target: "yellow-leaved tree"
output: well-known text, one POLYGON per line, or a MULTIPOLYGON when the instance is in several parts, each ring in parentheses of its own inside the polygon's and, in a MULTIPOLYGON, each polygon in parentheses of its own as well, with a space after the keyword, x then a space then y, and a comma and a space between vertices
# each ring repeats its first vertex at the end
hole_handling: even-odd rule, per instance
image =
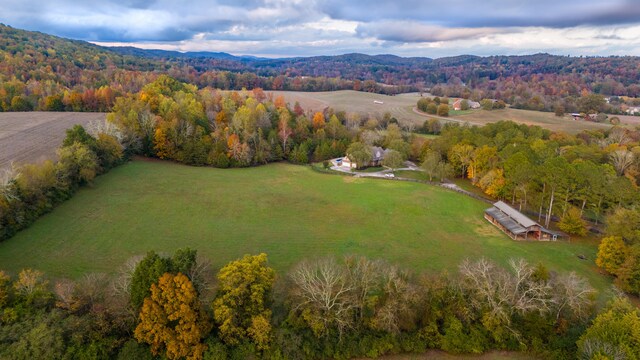
POLYGON ((167 359, 177 359, 181 358, 194 359, 201 359, 206 348, 202 341, 210 331, 211 326, 204 312, 201 311, 197 293, 193 285, 186 275, 179 273, 175 275, 166 272, 159 280, 157 284, 151 285, 151 295, 145 299, 139 315, 140 322, 135 330, 135 336, 138 341, 148 343, 154 355, 158 355, 163 350, 167 359))
POLYGON ((220 270, 217 277, 219 284, 218 294, 213 303, 214 318, 219 330, 219 335, 224 342, 230 345, 237 345, 244 341, 251 341, 262 351, 268 347, 271 336, 271 310, 269 310, 268 303, 275 278, 275 271, 267 265, 267 255, 263 253, 255 256, 246 255, 242 259, 231 262, 220 270))
POLYGON ((618 236, 610 236, 602 239, 598 249, 599 249, 596 260, 596 265, 611 274, 617 274, 618 270, 625 261, 629 253, 629 249, 622 238, 618 236))

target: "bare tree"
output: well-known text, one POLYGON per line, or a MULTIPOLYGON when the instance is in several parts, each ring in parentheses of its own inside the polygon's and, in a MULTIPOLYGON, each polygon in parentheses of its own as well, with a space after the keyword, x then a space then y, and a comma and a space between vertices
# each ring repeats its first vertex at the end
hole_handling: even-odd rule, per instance
POLYGON ((55 283, 54 288, 54 292, 56 296, 56 306, 63 309, 72 310, 76 307, 77 303, 76 290, 76 284, 72 280, 66 279, 61 279, 55 283))
POLYGON ((589 315, 589 310, 592 308, 595 291, 585 279, 579 276, 573 271, 568 274, 557 276, 552 282, 552 286, 554 293, 553 297, 556 316, 556 319, 559 319, 563 311, 571 311, 572 315, 578 318, 583 319, 589 315))
POLYGON ((609 154, 612 164, 616 170, 618 175, 623 175, 626 170, 634 163, 634 155, 631 151, 625 150, 617 150, 609 154))
POLYGON ((78 283, 77 287, 79 292, 82 297, 86 299, 88 303, 92 305, 98 303, 103 302, 107 295, 107 291, 109 283, 109 280, 106 274, 100 273, 91 273, 85 275, 78 283))
POLYGON ((626 360, 627 356, 623 350, 618 347, 606 342, 596 339, 588 339, 583 342, 579 348, 579 352, 580 354, 579 359, 589 360, 603 358, 601 359, 622 360, 626 360))
POLYGON ((118 295, 122 295, 128 297, 130 294, 130 286, 133 275, 137 266, 144 257, 140 254, 129 259, 120 269, 117 276, 116 276, 111 285, 114 294, 118 295))
POLYGON ((619 127, 614 127, 609 133, 607 137, 607 145, 615 143, 622 145, 624 145, 628 144, 631 140, 626 129, 619 127))
POLYGON ((362 122, 363 118, 362 114, 355 112, 351 113, 348 113, 346 117, 346 127, 350 130, 354 131, 358 131, 362 122))
POLYGON ((371 260, 365 257, 362 256, 358 257, 346 257, 345 260, 346 269, 350 286, 353 290, 353 297, 357 317, 362 319, 362 309, 366 306, 367 298, 371 291, 375 288, 378 283, 379 275, 383 266, 382 261, 371 260))
POLYGON ((290 276, 294 284, 293 294, 297 299, 294 310, 307 311, 309 320, 314 314, 311 326, 317 336, 322 336, 334 325, 341 336, 345 329, 353 327, 354 323, 353 311, 356 306, 356 301, 353 293, 355 288, 349 277, 348 273, 344 267, 338 265, 332 257, 312 263, 304 261, 293 270, 290 276))
POLYGON ((414 132, 416 128, 416 124, 414 121, 410 121, 410 120, 402 123, 402 126, 405 131, 410 134, 414 132))
POLYGON ((366 130, 361 133, 360 134, 360 138, 362 142, 370 146, 374 146, 377 142, 381 141, 382 137, 378 131, 374 130, 366 130))
POLYGON ((18 198, 18 194, 16 193, 16 189, 14 181, 20 174, 16 165, 11 161, 10 167, 0 170, 0 196, 4 197, 8 201, 16 200, 18 198))
POLYGON ((518 338, 520 333, 510 327, 512 316, 517 313, 522 314, 531 312, 548 313, 553 302, 550 285, 545 281, 535 281, 532 275, 535 269, 523 260, 510 260, 509 263, 512 273, 498 267, 493 263, 484 258, 474 262, 464 261, 460 266, 463 284, 472 294, 472 306, 478 309, 487 308, 491 315, 498 320, 518 338))
POLYGON ((102 121, 91 121, 87 126, 87 132, 96 138, 100 133, 104 134, 109 135, 115 138, 121 145, 124 138, 124 134, 120 130, 114 123, 106 120, 102 121))
POLYGON ((201 302, 206 303, 210 303, 215 295, 215 284, 213 283, 215 276, 211 263, 208 258, 198 255, 195 264, 192 266, 187 275, 200 295, 201 302))
POLYGON ((376 309, 372 322, 373 327, 377 329, 393 333, 399 333, 404 323, 414 323, 416 314, 414 307, 418 300, 418 292, 415 286, 410 282, 408 273, 400 270, 396 267, 392 266, 388 266, 381 270, 382 284, 382 294, 379 300, 379 305, 376 309))

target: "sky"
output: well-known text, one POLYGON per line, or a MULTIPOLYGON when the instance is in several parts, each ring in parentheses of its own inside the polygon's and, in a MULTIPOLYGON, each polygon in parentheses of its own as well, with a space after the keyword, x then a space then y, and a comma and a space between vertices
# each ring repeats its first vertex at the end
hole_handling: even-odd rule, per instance
POLYGON ((239 55, 274 57, 333 55, 357 52, 369 54, 393 54, 401 56, 420 56, 434 58, 466 54, 481 55, 518 55, 544 52, 553 54, 579 56, 640 55, 640 0, 347 0, 151 0, 0 0, 0 22, 17 28, 39 31, 68 38, 84 40, 107 46, 133 46, 142 48, 184 51, 219 51, 239 55))

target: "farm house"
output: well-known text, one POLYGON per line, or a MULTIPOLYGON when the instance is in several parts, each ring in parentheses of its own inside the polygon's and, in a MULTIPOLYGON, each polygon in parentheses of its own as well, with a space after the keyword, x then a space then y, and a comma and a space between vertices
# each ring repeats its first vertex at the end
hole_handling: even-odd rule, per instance
POLYGON ((514 240, 527 240, 556 241, 561 234, 549 230, 544 227, 502 201, 498 201, 490 208, 485 210, 485 219, 486 219, 505 233, 514 240))
MULTIPOLYGON (((375 146, 371 146, 372 159, 370 163, 365 166, 380 166, 385 156, 389 151, 389 149, 384 149, 380 147, 375 146)), ((354 161, 350 159, 348 155, 344 156, 338 165, 339 166, 346 166, 350 168, 359 168, 358 164, 354 161)))

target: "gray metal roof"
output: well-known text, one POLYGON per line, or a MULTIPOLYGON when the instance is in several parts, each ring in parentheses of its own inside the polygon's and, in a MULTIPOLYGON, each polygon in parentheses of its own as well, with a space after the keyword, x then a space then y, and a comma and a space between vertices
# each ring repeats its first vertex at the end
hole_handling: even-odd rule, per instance
POLYGON ((499 202, 493 203, 494 207, 498 209, 516 222, 522 227, 527 228, 537 225, 540 226, 538 224, 507 204, 501 201, 497 201, 499 202))
POLYGON ((381 161, 386 153, 386 150, 380 147, 374 146, 371 147, 372 155, 372 160, 375 161, 381 161))
POLYGON ((493 218, 505 228, 514 234, 519 234, 526 233, 528 230, 519 224, 496 207, 493 207, 485 210, 485 212, 493 218))

